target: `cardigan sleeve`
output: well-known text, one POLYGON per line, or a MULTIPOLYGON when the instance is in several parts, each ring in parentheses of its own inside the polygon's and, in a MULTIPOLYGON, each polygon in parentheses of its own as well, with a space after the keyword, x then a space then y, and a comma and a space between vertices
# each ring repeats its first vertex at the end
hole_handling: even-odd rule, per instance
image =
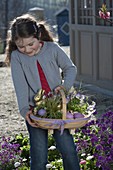
POLYGON ((68 90, 74 85, 77 73, 77 68, 72 61, 67 55, 63 49, 58 45, 56 45, 56 52, 57 50, 56 58, 58 66, 60 67, 63 73, 63 78, 64 80, 62 84, 66 90, 68 90))
POLYGON ((26 78, 24 74, 24 71, 23 71, 21 62, 20 62, 18 54, 15 52, 14 51, 11 55, 11 70, 12 78, 16 94, 19 110, 21 115, 25 118, 26 114, 29 110, 29 103, 28 99, 29 101, 28 90, 28 84, 26 78))

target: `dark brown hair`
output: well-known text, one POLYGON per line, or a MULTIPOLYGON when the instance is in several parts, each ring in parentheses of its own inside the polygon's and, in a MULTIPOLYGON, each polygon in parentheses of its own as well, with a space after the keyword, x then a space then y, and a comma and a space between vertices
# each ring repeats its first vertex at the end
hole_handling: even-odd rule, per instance
POLYGON ((33 36, 38 39, 42 41, 49 41, 53 42, 54 41, 52 33, 50 30, 49 24, 48 26, 47 23, 43 21, 42 23, 42 21, 38 23, 37 24, 37 20, 34 17, 29 14, 25 14, 16 18, 11 22, 10 29, 9 28, 7 38, 6 55, 6 63, 10 63, 10 59, 12 51, 16 50, 17 48, 16 43, 15 45, 15 41, 19 39, 20 38, 30 38, 28 37, 33 36))

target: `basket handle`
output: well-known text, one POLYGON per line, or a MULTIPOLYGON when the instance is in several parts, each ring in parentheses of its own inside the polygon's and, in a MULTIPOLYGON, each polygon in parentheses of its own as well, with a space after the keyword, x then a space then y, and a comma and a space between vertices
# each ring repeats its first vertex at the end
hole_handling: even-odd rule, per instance
POLYGON ((60 92, 62 99, 62 119, 65 120, 66 120, 66 114, 67 110, 66 103, 66 99, 64 91, 62 89, 58 91, 60 92))

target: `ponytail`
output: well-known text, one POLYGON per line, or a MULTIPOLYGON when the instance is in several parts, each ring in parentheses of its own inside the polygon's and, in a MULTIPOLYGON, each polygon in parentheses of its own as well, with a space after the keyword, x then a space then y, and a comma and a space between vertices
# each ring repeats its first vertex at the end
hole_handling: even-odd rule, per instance
POLYGON ((53 42, 54 41, 52 33, 50 30, 49 26, 48 25, 40 24, 39 25, 39 35, 40 33, 39 39, 43 41, 49 41, 53 42))
POLYGON ((17 48, 16 44, 10 40, 7 40, 7 45, 5 51, 6 57, 5 62, 8 67, 10 65, 11 55, 12 51, 16 50, 17 48))

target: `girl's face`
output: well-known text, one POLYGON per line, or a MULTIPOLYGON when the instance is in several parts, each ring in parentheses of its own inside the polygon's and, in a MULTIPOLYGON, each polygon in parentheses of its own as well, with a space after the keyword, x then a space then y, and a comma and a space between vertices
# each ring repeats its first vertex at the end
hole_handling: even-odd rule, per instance
POLYGON ((15 42, 17 47, 20 52, 27 55, 31 57, 38 53, 39 52, 41 48, 41 44, 39 40, 38 39, 33 37, 32 35, 31 37, 27 38, 23 38, 18 40, 15 42))

